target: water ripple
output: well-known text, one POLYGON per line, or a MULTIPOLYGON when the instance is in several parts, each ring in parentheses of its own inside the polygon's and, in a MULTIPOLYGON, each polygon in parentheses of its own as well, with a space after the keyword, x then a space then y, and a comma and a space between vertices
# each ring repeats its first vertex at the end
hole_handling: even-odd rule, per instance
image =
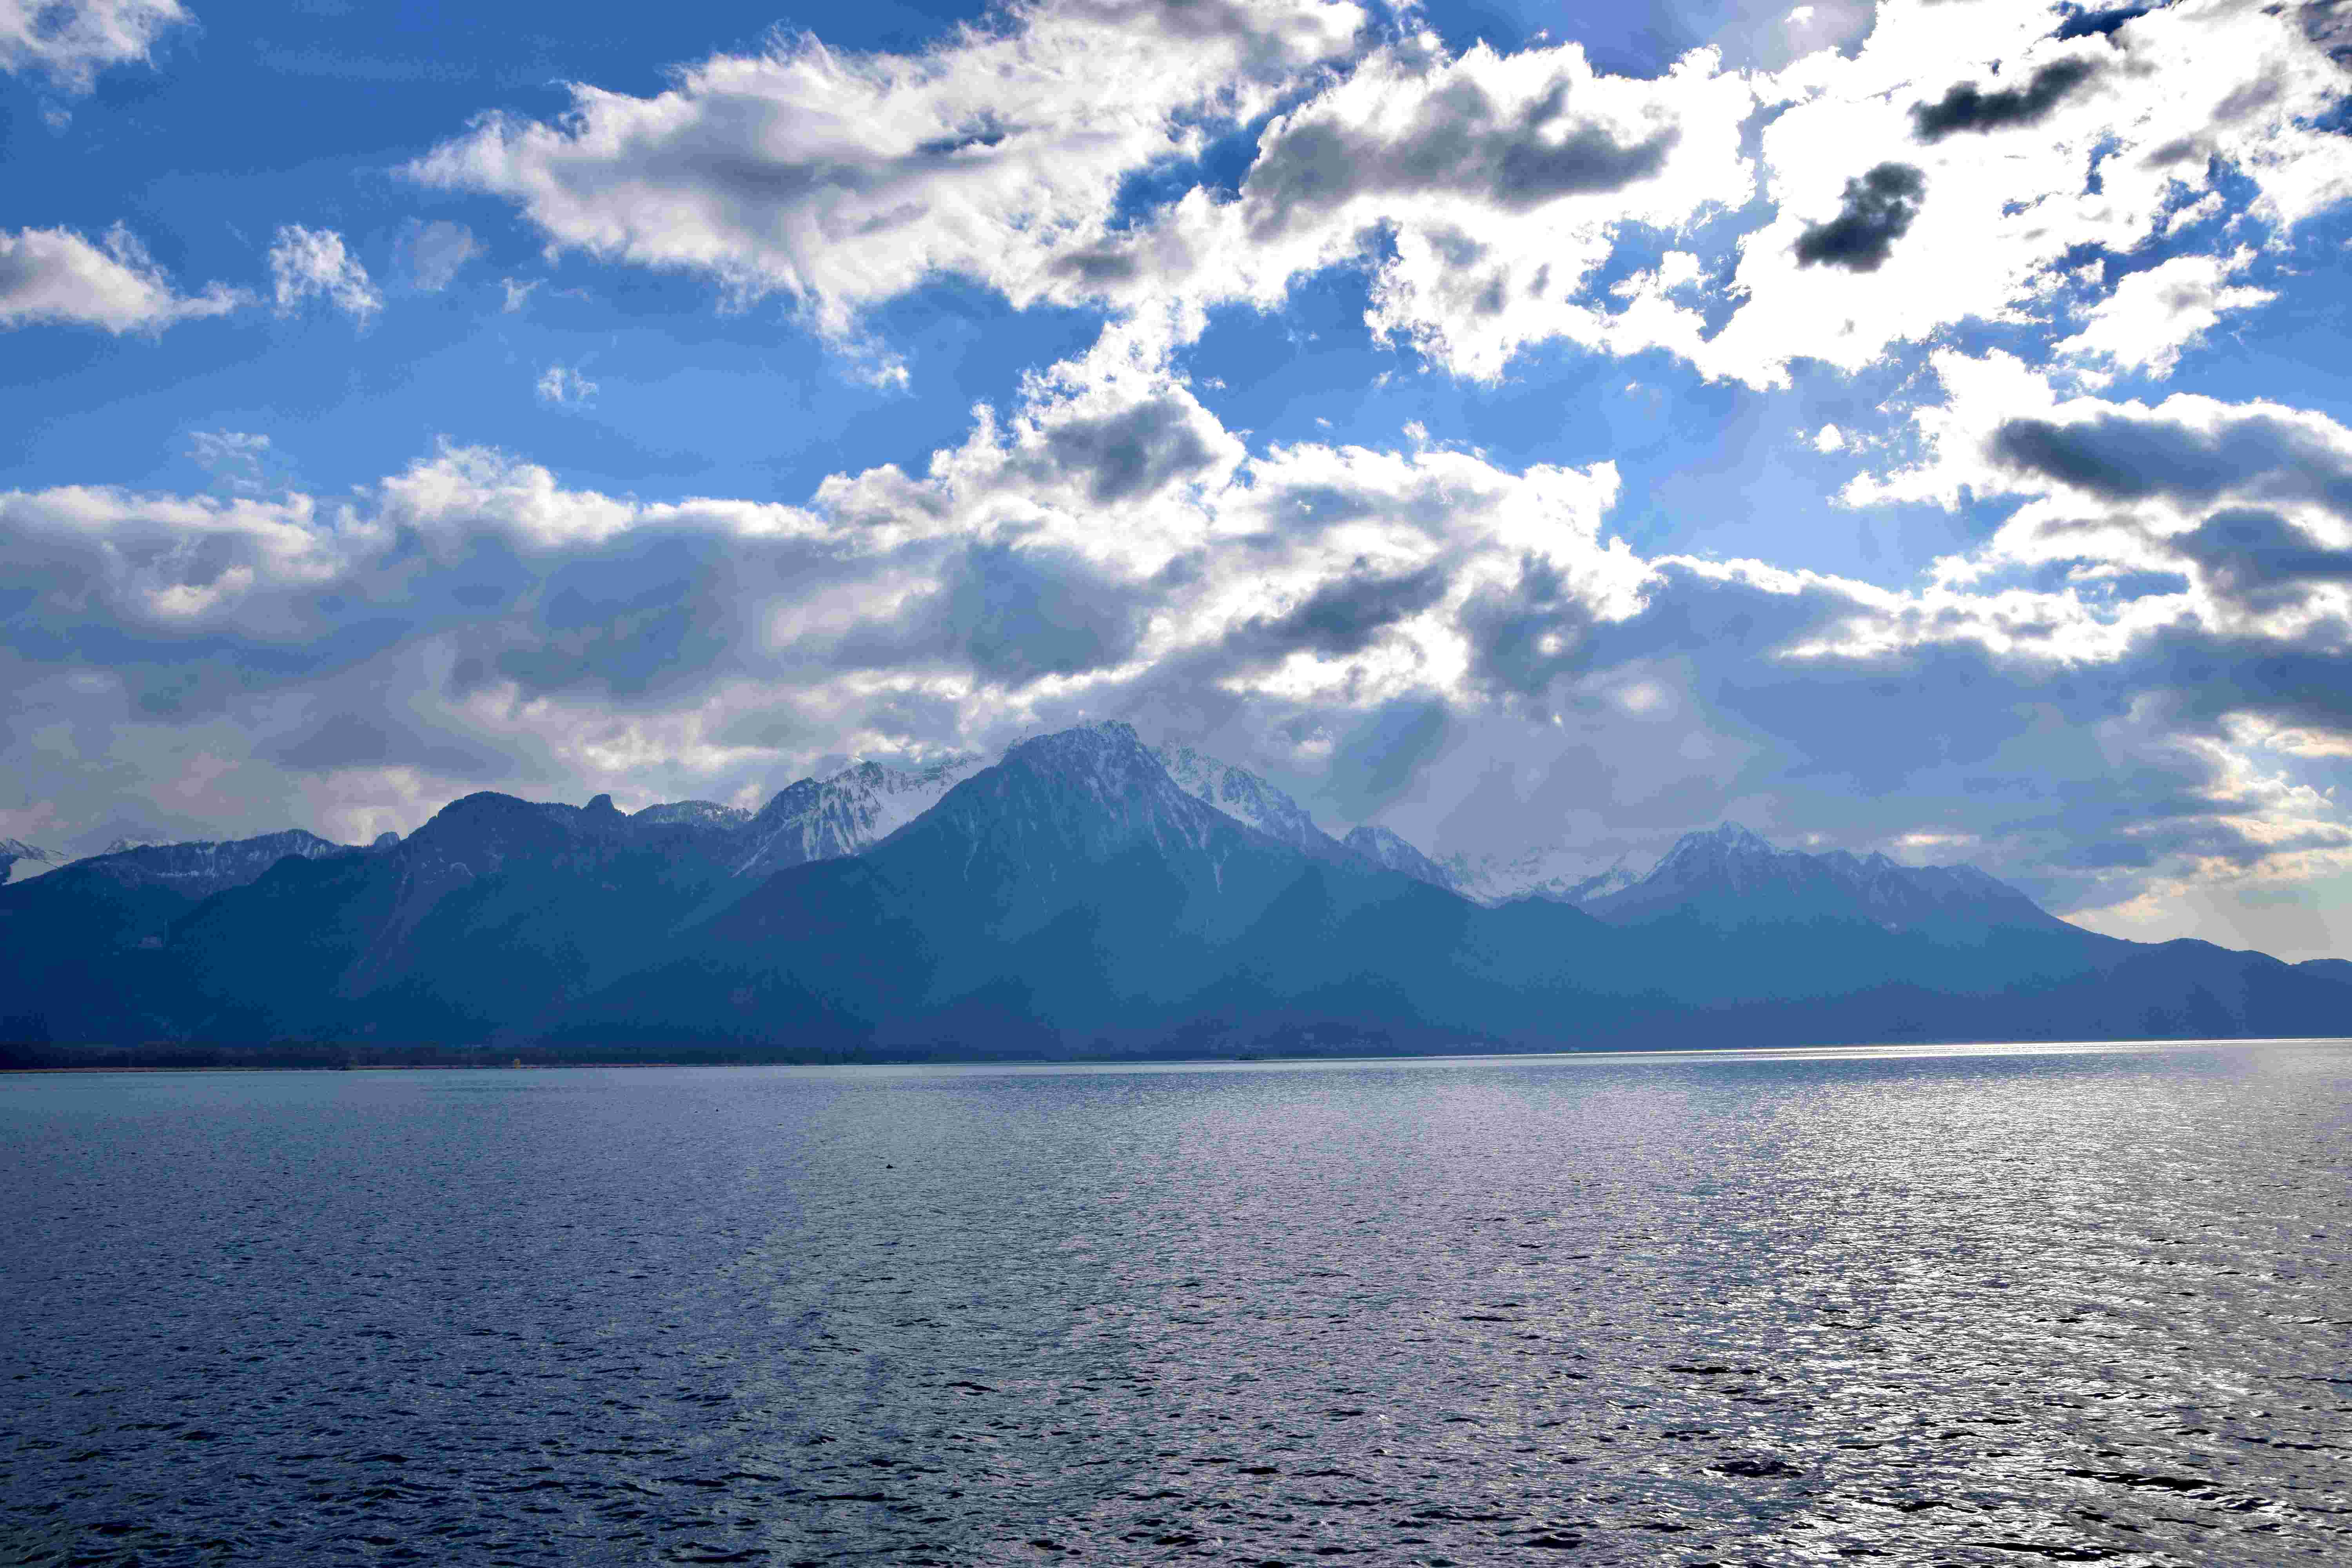
POLYGON ((132 1077, 0 1081, 0 1159, 16 1212, 0 1242, 0 1563, 2315 1563, 2352 1561, 2351 1051, 2277 1045, 2192 1051, 1787 1053, 1716 1059, 1389 1064, 1221 1072, 688 1071, 132 1077))

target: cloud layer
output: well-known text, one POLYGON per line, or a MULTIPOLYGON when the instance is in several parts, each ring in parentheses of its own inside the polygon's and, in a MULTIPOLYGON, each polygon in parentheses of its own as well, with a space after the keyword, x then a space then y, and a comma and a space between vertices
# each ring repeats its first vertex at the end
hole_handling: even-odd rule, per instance
POLYGON ((798 297, 828 331, 845 331, 858 308, 907 292, 940 273, 987 277, 1021 299, 1035 295, 1058 253, 1101 237, 1129 174, 1197 153, 1209 129, 1246 117, 1303 70, 1345 55, 1365 20, 1355 5, 1328 0, 1247 5, 1214 0, 1019 5, 919 56, 843 55, 809 37, 782 39, 758 58, 717 57, 678 73, 672 89, 648 100, 580 86, 570 115, 552 124, 495 117, 413 165, 422 181, 511 197, 555 244, 619 260, 708 273, 740 302, 780 289, 798 297))
POLYGON ((1653 79, 1597 71, 1576 43, 1452 54, 1431 34, 1379 35, 1353 7, 1307 3, 1247 11, 1039 2, 916 57, 838 55, 803 38, 756 58, 713 57, 649 100, 579 88, 572 114, 552 125, 495 117, 412 166, 425 182, 508 196, 551 243, 616 259, 705 272, 739 301, 787 289, 841 335, 864 310, 948 275, 985 284, 1016 302, 1088 300, 1192 321, 1222 301, 1276 308, 1299 280, 1338 266, 1375 269, 1373 327, 1462 375, 1493 380, 1530 346, 1559 341, 1622 355, 1664 349, 1710 376, 1778 386, 1803 357, 1849 371, 1960 323, 2055 322, 2081 311, 2096 349, 2100 312, 2147 314, 2081 272, 2084 247, 2124 254, 2221 216, 2288 231, 2352 195, 2352 162, 2326 124, 2347 84, 2323 27, 2260 0, 2202 0, 2067 23, 2038 8, 1888 0, 1856 54, 1820 49, 1773 73, 1733 72, 1703 49, 1653 79), (1209 135, 1273 108, 1236 191, 1202 183, 1171 200, 1122 211, 1125 183, 1199 156, 1209 135))

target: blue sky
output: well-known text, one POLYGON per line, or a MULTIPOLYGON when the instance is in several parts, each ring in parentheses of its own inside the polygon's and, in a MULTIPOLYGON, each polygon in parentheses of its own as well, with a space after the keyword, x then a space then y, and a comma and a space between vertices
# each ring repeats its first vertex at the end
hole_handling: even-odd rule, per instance
POLYGON ((1787 842, 1982 864, 2100 930, 2336 953, 2352 930, 2344 763, 2352 742, 2352 412, 2346 388, 2351 37, 2330 9, 2192 0, 2138 12, 2009 3, 1386 7, 1326 0, 1053 0, 1001 7, 582 6, 524 16, 434 4, 0 0, 0 675, 11 690, 0 836, 83 852, 120 837, 220 837, 298 824, 349 841, 413 826, 459 793, 756 801, 811 771, 994 748, 1036 728, 1110 716, 1265 773, 1337 828, 1377 819, 1441 856, 1600 867, 1730 816, 1787 842))

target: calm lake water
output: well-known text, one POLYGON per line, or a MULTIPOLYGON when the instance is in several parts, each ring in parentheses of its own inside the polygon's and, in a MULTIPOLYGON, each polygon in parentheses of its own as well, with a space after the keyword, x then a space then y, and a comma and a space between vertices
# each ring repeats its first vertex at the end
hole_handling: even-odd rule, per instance
POLYGON ((1086 1070, 751 1069, 78 1077, 0 1079, 0 1563, 2352 1563, 2352 1046, 2281 1046, 1796 1054, 1086 1070))

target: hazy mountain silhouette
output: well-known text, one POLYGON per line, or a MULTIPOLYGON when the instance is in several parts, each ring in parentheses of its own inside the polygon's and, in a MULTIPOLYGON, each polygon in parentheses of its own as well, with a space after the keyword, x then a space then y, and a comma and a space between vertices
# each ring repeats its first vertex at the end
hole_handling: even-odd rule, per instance
POLYGON ((1972 867, 1906 868, 1878 853, 1861 858, 1843 849, 1817 855, 1779 848, 1735 823, 1713 830, 1685 835, 1647 876, 1627 886, 1580 900, 1585 908, 1612 923, 1630 924, 1673 917, 1695 918, 1725 927, 1818 921, 1861 921, 1895 930, 1931 931, 1954 934, 2011 927, 2080 935, 2080 930, 2047 914, 2022 893, 1972 867))
POLYGON ((1123 723, 1034 737, 988 768, 962 760, 912 773, 866 764, 783 791, 758 813, 688 801, 623 816, 604 795, 580 808, 482 793, 454 802, 408 837, 345 849, 308 836, 129 849, 0 889, 0 1032, 56 1041, 344 1042, 801 1055, 1001 1056, 1744 1044, 1914 1037, 2020 1038, 2332 1034, 2352 1029, 2352 963, 2293 964, 2200 942, 2124 943, 2056 921, 2016 889, 1969 868, 1909 868, 1882 857, 1785 851, 1733 825, 1686 836, 1645 876, 1605 876, 1579 902, 1550 893, 1481 902, 1453 889, 1448 869, 1381 827, 1332 840, 1297 803, 1258 776, 1182 751, 1152 752, 1123 723))

